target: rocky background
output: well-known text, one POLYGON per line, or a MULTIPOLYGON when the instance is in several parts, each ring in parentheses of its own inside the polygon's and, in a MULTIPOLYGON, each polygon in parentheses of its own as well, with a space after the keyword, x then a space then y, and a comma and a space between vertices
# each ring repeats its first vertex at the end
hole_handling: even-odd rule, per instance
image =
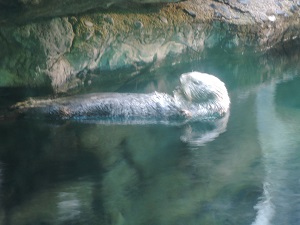
MULTIPOLYGON (((292 40, 298 40, 300 33, 300 1, 287 0, 190 0, 182 2, 153 0, 108 0, 104 1, 92 0, 67 0, 63 1, 55 0, 0 0, 0 87, 49 87, 56 93, 67 92, 92 83, 100 77, 102 80, 107 73, 114 74, 118 71, 130 71, 126 74, 131 76, 145 69, 157 68, 163 65, 173 65, 185 59, 181 55, 202 59, 217 52, 224 51, 242 55, 251 52, 255 52, 259 55, 263 54, 271 48, 279 48, 286 51, 285 44, 292 40)), ((124 80, 127 79, 124 72, 124 80)))

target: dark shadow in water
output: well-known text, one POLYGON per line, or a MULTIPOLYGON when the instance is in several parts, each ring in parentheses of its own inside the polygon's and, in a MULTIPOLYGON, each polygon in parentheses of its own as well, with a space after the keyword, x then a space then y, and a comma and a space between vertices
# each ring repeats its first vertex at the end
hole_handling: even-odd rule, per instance
MULTIPOLYGON (((0 127, 0 135, 3 140, 0 145, 0 158, 3 163, 3 184, 1 188, 1 201, 4 212, 4 224, 23 224, 17 218, 18 213, 25 218, 29 212, 29 224, 38 224, 52 220, 47 217, 35 220, 39 216, 46 212, 55 217, 58 224, 86 224, 81 219, 91 224, 114 224, 121 221, 123 216, 135 217, 134 208, 126 204, 143 204, 140 210, 141 218, 130 218, 135 222, 147 220, 151 217, 147 216, 147 201, 154 203, 160 199, 160 192, 171 193, 175 184, 176 188, 175 193, 186 192, 192 187, 194 193, 197 189, 193 183, 200 178, 199 170, 197 176, 193 176, 187 168, 197 161, 193 153, 189 154, 187 146, 192 146, 196 149, 199 140, 192 142, 191 128, 199 135, 215 132, 216 126, 211 123, 197 123, 185 126, 147 125, 112 125, 91 124, 76 122, 68 122, 57 124, 49 122, 30 120, 3 122, 0 127), (45 195, 50 195, 54 192, 56 200, 56 208, 65 205, 70 211, 58 213, 45 208, 37 211, 33 210, 37 201, 45 204, 45 195), (81 200, 82 204, 89 210, 83 212, 80 220, 76 215, 76 200, 81 200), (88 197, 76 198, 72 195, 81 193, 85 188, 91 191, 88 197), (74 217, 66 217, 74 212, 74 217), (148 199, 153 194, 153 199, 148 199)), ((217 137, 213 135, 212 138, 201 140, 201 146, 217 137)), ((161 224, 161 218, 153 219, 154 224, 161 224)), ((172 201, 177 201, 177 194, 172 197, 172 201)), ((172 220, 172 215, 166 215, 165 217, 172 220)), ((179 199, 176 204, 181 204, 179 199)), ((52 206, 51 200, 48 205, 52 206)), ((163 196, 163 201, 167 200, 163 196)))
POLYGON ((1 177, 3 183, 1 189, 1 205, 5 210, 5 224, 9 224, 10 211, 15 207, 31 199, 34 195, 50 187, 54 187, 61 182, 68 182, 82 178, 88 179, 92 178, 97 180, 101 173, 101 166, 97 157, 93 154, 79 148, 76 133, 76 127, 67 127, 55 128, 55 123, 51 126, 35 121, 20 121, 12 122, 2 123, 0 127, 1 144, 0 151, 0 158, 3 163, 2 168, 3 173, 1 177), (63 139, 59 136, 61 128, 66 134, 63 139), (56 133, 57 129, 58 135, 56 133))

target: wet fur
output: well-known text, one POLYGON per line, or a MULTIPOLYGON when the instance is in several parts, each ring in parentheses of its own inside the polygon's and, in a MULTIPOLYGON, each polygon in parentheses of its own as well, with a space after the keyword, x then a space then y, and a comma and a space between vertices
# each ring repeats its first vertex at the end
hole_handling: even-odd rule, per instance
POLYGON ((101 120, 138 121, 146 121, 199 120, 222 117, 228 111, 230 102, 226 88, 223 82, 211 75, 196 72, 182 74, 180 78, 180 84, 176 89, 173 96, 163 93, 154 92, 149 94, 119 93, 99 93, 75 96, 53 99, 37 100, 31 99, 27 101, 16 104, 13 108, 26 117, 60 119, 80 119, 87 120, 92 119, 101 120))

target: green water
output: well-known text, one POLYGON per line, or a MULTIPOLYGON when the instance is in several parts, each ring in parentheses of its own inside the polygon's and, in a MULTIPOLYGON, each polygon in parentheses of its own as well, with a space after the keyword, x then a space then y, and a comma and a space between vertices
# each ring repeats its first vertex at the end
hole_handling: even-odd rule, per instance
MULTIPOLYGON (((0 122, 0 225, 60 225, 64 224, 115 225, 235 225, 300 224, 300 140, 298 136, 300 129, 300 70, 297 53, 287 56, 273 53, 269 56, 232 55, 223 53, 203 60, 192 60, 178 65, 168 66, 139 73, 123 85, 116 86, 117 79, 112 76, 111 83, 107 81, 104 86, 97 82, 86 91, 149 92, 156 90, 170 93, 176 85, 180 74, 189 71, 200 71, 214 74, 225 82, 231 98, 231 108, 229 117, 215 124, 190 124, 179 126, 149 124, 145 125, 110 125, 72 121, 10 120, 0 122)), ((29 91, 11 90, 3 90, 1 92, 1 101, 5 105, 20 99, 20 95, 28 95, 37 94, 29 91)))

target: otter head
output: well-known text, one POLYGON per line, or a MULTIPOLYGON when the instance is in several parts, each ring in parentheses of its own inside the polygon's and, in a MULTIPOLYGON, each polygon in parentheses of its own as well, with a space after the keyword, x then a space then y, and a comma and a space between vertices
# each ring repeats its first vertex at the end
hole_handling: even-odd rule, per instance
POLYGON ((191 110, 195 116, 203 114, 216 115, 222 116, 229 110, 230 101, 227 90, 223 82, 216 77, 205 73, 195 72, 191 72, 182 74, 180 78, 180 85, 174 92, 174 97, 179 104, 183 107, 187 108, 187 110, 191 110))

